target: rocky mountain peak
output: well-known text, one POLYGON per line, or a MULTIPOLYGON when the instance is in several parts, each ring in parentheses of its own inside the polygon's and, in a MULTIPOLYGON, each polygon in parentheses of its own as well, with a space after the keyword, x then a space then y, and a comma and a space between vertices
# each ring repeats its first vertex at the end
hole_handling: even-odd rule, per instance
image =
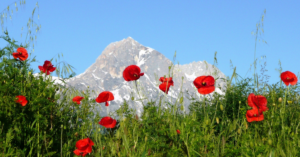
MULTIPOLYGON (((199 98, 200 94, 195 89, 193 82, 197 77, 204 75, 211 75, 215 77, 215 79, 219 77, 226 79, 226 77, 220 70, 208 63, 200 61, 182 65, 175 65, 172 73, 173 77, 174 86, 171 86, 168 94, 163 93, 159 88, 160 83, 159 78, 165 75, 168 76, 169 69, 168 68, 172 62, 161 53, 153 49, 140 44, 132 38, 129 37, 120 41, 109 44, 90 67, 83 73, 68 80, 67 83, 67 87, 74 87, 80 91, 85 90, 89 87, 92 99, 97 97, 102 91, 109 91, 113 93, 115 100, 110 102, 109 111, 114 111, 120 108, 125 99, 128 103, 130 108, 134 108, 137 109, 137 113, 140 117, 143 109, 142 103, 139 101, 133 101, 130 99, 132 95, 137 99, 139 99, 135 86, 134 81, 126 82, 123 77, 123 72, 126 67, 130 65, 136 65, 140 67, 141 71, 144 75, 138 81, 138 89, 141 95, 143 103, 147 104, 148 101, 155 100, 162 96, 166 96, 165 100, 173 104, 175 103, 180 95, 180 90, 182 81, 182 77, 184 77, 182 88, 185 109, 188 114, 189 112, 188 106, 192 103, 188 98, 191 98, 186 92, 199 98), (93 89, 96 93, 92 93, 93 89)), ((212 94, 216 92, 222 95, 226 89, 225 86, 227 83, 218 78, 215 85, 216 89, 212 94)), ((105 104, 94 104, 97 110, 93 112, 98 112, 102 116, 107 116, 105 104)), ((163 104, 163 107, 168 108, 168 104, 163 104)))

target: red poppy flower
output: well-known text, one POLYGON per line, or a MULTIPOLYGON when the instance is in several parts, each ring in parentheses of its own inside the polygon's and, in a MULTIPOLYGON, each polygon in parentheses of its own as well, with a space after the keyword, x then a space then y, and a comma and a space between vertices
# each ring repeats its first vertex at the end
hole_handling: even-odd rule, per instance
POLYGON ((180 134, 180 130, 176 130, 177 134, 180 134))
POLYGON ((73 102, 78 104, 79 105, 81 100, 85 98, 84 97, 76 96, 72 99, 73 102))
POLYGON ((18 51, 13 53, 12 54, 15 59, 19 58, 21 62, 22 61, 23 61, 27 59, 28 58, 28 54, 26 49, 22 47, 20 47, 16 50, 18 51))
POLYGON ((169 88, 171 85, 174 86, 174 82, 172 81, 172 77, 167 78, 161 77, 160 77, 159 81, 163 82, 161 83, 163 84, 159 85, 160 90, 161 90, 167 94, 168 94, 169 88))
POLYGON ((47 60, 45 61, 43 66, 38 66, 39 69, 44 73, 46 73, 46 75, 49 75, 51 71, 52 72, 57 69, 56 68, 55 66, 54 68, 50 61, 47 60))
POLYGON ((105 106, 109 106, 108 102, 107 101, 115 100, 114 99, 114 97, 112 93, 108 91, 103 91, 105 92, 100 93, 96 99, 95 98, 96 102, 101 103, 106 102, 105 105, 105 106))
POLYGON ((248 105, 253 108, 252 110, 248 110, 246 114, 246 117, 248 122, 257 121, 262 121, 264 119, 263 112, 268 110, 267 104, 267 100, 264 96, 260 95, 255 96, 252 92, 248 97, 248 105))
POLYGON ((284 71, 286 72, 282 72, 280 76, 282 81, 284 82, 287 87, 289 84, 294 85, 296 84, 298 79, 297 78, 295 74, 289 71, 284 71))
POLYGON ((250 95, 249 93, 248 100, 248 104, 250 107, 258 109, 260 111, 260 115, 263 111, 267 111, 268 109, 267 104, 267 100, 264 96, 260 95, 255 96, 252 92, 250 95))
POLYGON ((204 95, 207 94, 212 93, 215 89, 214 83, 215 83, 214 77, 213 77, 209 75, 207 76, 201 76, 196 78, 193 83, 194 83, 195 87, 197 88, 199 93, 204 95))
POLYGON ((15 100, 16 102, 22 104, 20 105, 24 106, 29 102, 27 101, 25 96, 19 95, 20 96, 16 96, 16 99, 18 100, 15 100))
POLYGON ((260 113, 260 115, 257 108, 253 108, 252 110, 248 110, 246 113, 246 117, 248 122, 257 121, 261 121, 265 118, 264 117, 263 113, 260 113))
POLYGON ((74 151, 73 151, 76 155, 80 155, 84 156, 88 153, 91 153, 92 151, 92 147, 94 144, 92 140, 88 138, 80 140, 77 141, 75 146, 78 148, 74 151))
POLYGON ((129 81, 134 81, 140 78, 140 76, 143 76, 144 74, 145 73, 140 73, 141 71, 139 67, 135 65, 131 65, 127 67, 126 67, 124 71, 123 72, 123 76, 124 80, 129 81))
POLYGON ((114 128, 116 124, 116 120, 110 117, 103 117, 99 122, 99 124, 105 127, 106 128, 114 128))

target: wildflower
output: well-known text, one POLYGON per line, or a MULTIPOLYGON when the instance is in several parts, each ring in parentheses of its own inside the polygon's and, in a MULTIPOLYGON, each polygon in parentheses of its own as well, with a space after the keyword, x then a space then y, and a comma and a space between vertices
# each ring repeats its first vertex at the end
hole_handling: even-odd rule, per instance
POLYGON ((46 75, 49 75, 51 71, 52 72, 57 69, 56 68, 55 66, 54 68, 50 61, 47 60, 45 61, 43 66, 38 66, 39 69, 44 73, 46 73, 46 75))
POLYGON ((143 76, 144 74, 145 73, 140 73, 141 71, 139 67, 135 65, 131 65, 127 67, 126 67, 124 71, 123 72, 123 77, 125 81, 134 81, 140 78, 140 76, 143 76))
POLYGON ((263 96, 259 95, 255 96, 252 92, 248 97, 248 105, 253 108, 252 110, 248 110, 246 114, 246 117, 248 122, 257 121, 262 121, 264 118, 264 116, 262 112, 268 110, 267 105, 267 99, 263 96))
POLYGON ((84 156, 88 153, 91 153, 92 151, 92 147, 94 144, 92 140, 88 138, 80 140, 77 141, 75 146, 78 148, 74 151, 73 151, 76 155, 80 155, 84 156))
POLYGON ((106 128, 114 128, 116 124, 116 120, 110 117, 104 117, 100 120, 99 124, 105 127, 106 128))
POLYGON ((294 85, 297 83, 297 78, 295 74, 289 71, 285 71, 287 72, 282 72, 280 76, 282 81, 284 82, 287 87, 289 84, 294 85))
POLYGON ((160 90, 161 90, 167 94, 168 94, 169 89, 171 85, 174 86, 174 81, 173 83, 172 77, 167 78, 161 77, 160 77, 159 81, 163 82, 161 83, 163 84, 159 85, 160 90))
POLYGON ((278 100, 278 102, 282 102, 282 98, 280 97, 278 100))
POLYGON ((16 96, 16 101, 15 99, 16 103, 20 103, 23 107, 24 106, 29 102, 26 100, 26 97, 22 95, 18 95, 20 96, 16 96))
POLYGON ((105 106, 109 106, 108 102, 106 101, 110 101, 114 100, 114 97, 112 93, 108 91, 103 91, 105 92, 100 93, 96 99, 95 100, 96 102, 101 103, 105 102, 105 106))
POLYGON ((176 130, 177 134, 180 134, 181 133, 180 130, 176 130))
POLYGON ((12 54, 15 59, 19 58, 21 62, 22 61, 23 61, 27 59, 28 58, 28 54, 26 49, 22 47, 20 47, 16 50, 18 51, 13 53, 12 54))
POLYGON ((78 104, 79 105, 81 100, 85 98, 84 97, 76 96, 72 99, 73 102, 78 104))
POLYGON ((207 76, 201 76, 196 78, 193 83, 194 83, 195 87, 197 88, 199 93, 204 95, 207 94, 211 93, 215 90, 214 81, 215 83, 214 77, 213 77, 209 75, 207 76))

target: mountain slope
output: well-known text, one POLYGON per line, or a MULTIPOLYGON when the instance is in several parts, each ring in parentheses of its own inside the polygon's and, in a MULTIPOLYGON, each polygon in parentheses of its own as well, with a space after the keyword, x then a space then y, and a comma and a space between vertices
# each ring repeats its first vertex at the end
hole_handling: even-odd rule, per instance
MULTIPOLYGON (((128 103, 130 108, 136 108, 139 116, 141 115, 143 108, 141 102, 135 102, 131 101, 132 93, 135 99, 140 99, 136 91, 134 81, 126 82, 123 77, 123 72, 126 67, 130 65, 136 65, 140 67, 141 71, 144 75, 138 81, 139 91, 142 97, 143 98, 149 98, 142 101, 145 105, 150 100, 156 101, 159 97, 166 95, 157 87, 162 83, 158 79, 164 76, 168 77, 169 66, 173 63, 161 53, 151 48, 142 45, 130 37, 127 38, 120 41, 109 44, 99 56, 96 60, 85 72, 66 81, 68 87, 74 87, 81 91, 86 90, 88 85, 90 92, 93 90, 97 93, 91 93, 91 99, 95 99, 102 91, 109 91, 114 94, 115 100, 109 102, 109 111, 114 111, 120 108, 123 103, 124 98, 128 103), (156 73, 157 79, 155 76, 156 73)), ((182 88, 185 109, 187 113, 189 113, 188 106, 193 101, 187 100, 191 97, 184 91, 187 91, 198 100, 200 95, 193 84, 193 81, 198 77, 204 75, 211 75, 215 78, 224 78, 226 81, 226 76, 221 71, 204 61, 200 61, 182 65, 175 65, 173 72, 174 76, 173 77, 174 86, 171 86, 169 92, 166 96, 168 101, 174 104, 179 95, 182 81, 182 77, 184 77, 182 88), (216 75, 212 74, 216 71, 216 75)), ((215 85, 215 92, 223 95, 226 88, 226 83, 224 80, 218 79, 215 85)), ((94 107, 98 108, 94 112, 98 112, 103 116, 107 116, 107 109, 104 103, 98 104, 97 102, 94 107)), ((52 79, 56 79, 56 83, 61 83, 56 76, 52 79)), ((168 108, 167 104, 163 104, 163 107, 168 108)), ((155 104, 159 104, 157 100, 155 104)), ((207 98, 211 99, 208 95, 207 98)))

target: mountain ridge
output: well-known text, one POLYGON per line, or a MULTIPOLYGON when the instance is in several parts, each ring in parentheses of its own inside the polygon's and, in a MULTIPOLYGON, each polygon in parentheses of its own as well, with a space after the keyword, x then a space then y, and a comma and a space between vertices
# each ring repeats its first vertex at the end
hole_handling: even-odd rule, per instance
MULTIPOLYGON (((136 65, 140 67, 142 73, 146 73, 136 82, 146 89, 147 88, 145 96, 149 96, 149 100, 157 99, 159 95, 164 97, 164 93, 157 87, 162 83, 157 80, 165 75, 168 76, 169 66, 172 65, 174 66, 173 73, 173 78, 174 86, 171 86, 169 92, 166 96, 168 101, 173 103, 179 96, 180 88, 182 80, 181 78, 184 77, 182 91, 186 90, 195 95, 199 98, 200 95, 193 84, 193 81, 198 77, 204 75, 212 75, 214 68, 213 66, 205 61, 192 62, 188 64, 179 65, 173 65, 171 61, 159 52, 152 48, 143 46, 131 37, 129 37, 120 41, 110 43, 97 58, 95 62, 82 73, 66 81, 66 87, 74 87, 79 90, 86 90, 88 85, 90 91, 95 90, 96 94, 90 94, 91 98, 96 98, 102 91, 109 91, 114 94, 115 100, 110 102, 109 111, 116 111, 122 104, 124 98, 128 103, 130 108, 136 108, 139 116, 141 115, 142 109, 142 103, 138 102, 132 103, 129 93, 133 93, 135 98, 139 97, 135 90, 135 85, 133 81, 128 82, 124 80, 123 75, 122 75, 125 68, 130 65, 136 65), (153 74, 158 75, 155 78, 153 74)), ((226 82, 219 79, 215 83, 215 93, 224 94, 226 82)), ((104 104, 96 104, 94 105, 99 108, 94 112, 100 112, 101 116, 107 114, 100 110, 106 110, 104 104)), ((188 107, 191 102, 187 99, 188 95, 184 93, 184 101, 185 111, 189 112, 188 107)), ((215 66, 216 74, 215 79, 219 77, 226 80, 226 76, 215 66)), ((55 79, 55 83, 61 83, 57 77, 51 76, 55 79)), ((168 106, 164 105, 165 109, 168 106)))

